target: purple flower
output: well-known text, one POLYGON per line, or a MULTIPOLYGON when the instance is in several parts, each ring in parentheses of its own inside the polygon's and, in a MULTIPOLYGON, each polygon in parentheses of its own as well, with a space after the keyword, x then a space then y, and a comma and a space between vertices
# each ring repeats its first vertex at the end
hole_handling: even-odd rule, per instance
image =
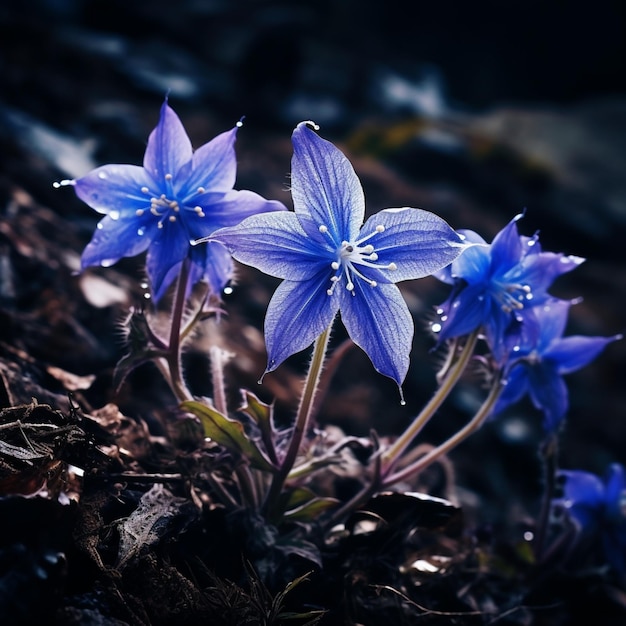
POLYGON ((159 123, 149 136, 143 166, 113 164, 99 167, 78 180, 63 182, 73 185, 77 196, 98 212, 106 215, 98 224, 96 232, 82 254, 82 268, 95 265, 110 266, 123 257, 134 256, 147 250, 147 270, 154 298, 158 301, 178 274, 185 257, 191 260, 189 285, 204 279, 214 293, 219 294, 232 275, 232 262, 226 249, 219 244, 193 247, 190 242, 209 235, 217 228, 234 225, 254 213, 286 209, 281 203, 266 200, 251 191, 233 191, 236 175, 234 144, 239 123, 231 130, 223 133, 194 151, 180 119, 165 101, 162 106, 159 123))
POLYGON ((562 376, 584 367, 599 354, 607 344, 620 338, 619 335, 611 337, 562 336, 566 325, 570 302, 552 299, 542 306, 533 308, 525 314, 525 319, 522 323, 524 330, 517 338, 519 342, 512 346, 504 367, 506 384, 493 411, 497 413, 528 395, 536 408, 544 412, 544 425, 547 432, 554 432, 560 424, 568 409, 568 391, 562 376))
POLYGON ((480 244, 470 247, 447 268, 437 274, 437 278, 453 286, 450 296, 438 309, 440 318, 432 327, 441 342, 451 338, 465 335, 477 329, 483 329, 490 347, 496 359, 500 359, 506 334, 517 329, 522 318, 521 312, 525 309, 540 305, 550 297, 547 291, 556 277, 577 267, 584 259, 577 257, 542 251, 536 235, 532 237, 519 236, 517 225, 519 214, 499 233, 489 245, 473 231, 465 230, 458 231, 469 242, 480 244))
POLYGON ((429 212, 411 208, 386 209, 370 217, 364 224, 364 196, 360 182, 348 160, 334 145, 320 138, 304 121, 293 131, 292 190, 295 212, 258 215, 248 218, 238 226, 217 231, 213 237, 225 245, 236 259, 283 280, 270 302, 265 321, 265 333, 268 356, 267 371, 272 371, 289 356, 308 347, 330 324, 339 310, 351 339, 366 352, 378 371, 401 384, 407 374, 414 322, 395 282, 427 276, 457 258, 466 245, 444 220, 429 212))
POLYGON ((603 480, 594 474, 583 471, 560 471, 559 476, 563 483, 563 496, 553 501, 553 506, 566 512, 569 517, 579 529, 583 537, 600 539, 604 547, 605 558, 621 576, 626 575, 626 483, 624 467, 616 463, 611 465, 603 480))

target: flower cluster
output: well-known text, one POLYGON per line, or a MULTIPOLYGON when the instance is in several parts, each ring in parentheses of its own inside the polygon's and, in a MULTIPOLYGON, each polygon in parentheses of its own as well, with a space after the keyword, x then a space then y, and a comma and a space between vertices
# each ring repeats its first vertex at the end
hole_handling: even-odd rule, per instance
POLYGON ((517 226, 519 214, 488 244, 472 230, 459 231, 467 241, 475 243, 450 265, 435 275, 442 281, 452 285, 451 295, 438 308, 439 319, 431 326, 440 342, 476 331, 483 333, 496 366, 503 374, 504 388, 494 408, 494 415, 529 394, 534 406, 544 412, 544 425, 547 432, 555 432, 568 408, 568 393, 562 376, 581 368, 597 356, 606 345, 621 337, 563 337, 571 302, 556 299, 547 292, 557 277, 576 268, 585 259, 542 250, 537 235, 530 237, 520 235, 517 226))

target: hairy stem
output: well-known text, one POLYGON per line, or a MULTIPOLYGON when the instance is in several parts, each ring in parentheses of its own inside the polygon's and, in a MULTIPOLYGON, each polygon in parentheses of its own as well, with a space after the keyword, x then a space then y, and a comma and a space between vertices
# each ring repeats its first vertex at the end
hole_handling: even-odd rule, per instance
POLYGON ((186 299, 187 285, 190 267, 190 261, 188 257, 182 263, 181 270, 178 276, 171 317, 171 322, 167 357, 166 358, 170 376, 170 384, 175 395, 180 402, 193 400, 193 396, 185 385, 182 375, 181 356, 181 326, 186 299))
POLYGON ((305 433, 314 410, 314 402, 324 362, 327 347, 331 331, 332 322, 316 340, 308 373, 305 382, 290 441, 285 455, 278 471, 273 477, 266 499, 264 508, 270 519, 275 515, 278 502, 284 483, 296 460, 305 433))
POLYGON ((389 474, 400 459, 404 452, 448 396, 462 375, 474 351, 478 337, 478 331, 474 331, 467 339, 456 361, 449 368, 446 375, 441 384, 431 399, 409 426, 387 450, 382 454, 382 467, 383 475, 389 474))
POLYGON ((473 433, 480 428, 484 421, 490 414, 502 391, 503 387, 502 381, 498 378, 494 383, 487 397, 470 422, 465 426, 440 445, 435 447, 417 460, 394 473, 383 478, 382 486, 387 487, 417 474, 458 445, 473 433))

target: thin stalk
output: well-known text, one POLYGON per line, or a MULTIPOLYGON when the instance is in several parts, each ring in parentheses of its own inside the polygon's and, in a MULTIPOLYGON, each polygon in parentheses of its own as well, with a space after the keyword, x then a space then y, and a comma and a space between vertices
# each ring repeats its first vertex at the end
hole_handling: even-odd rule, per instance
POLYGON ((274 475, 266 499, 264 508, 266 513, 274 514, 284 484, 295 462, 305 433, 314 409, 314 402, 324 362, 327 347, 331 331, 332 322, 316 340, 310 365, 296 417, 294 426, 286 453, 282 461, 279 469, 274 475))
POLYGON ((469 335, 456 361, 449 369, 443 381, 431 399, 414 420, 411 424, 383 454, 382 458, 383 476, 389 473, 405 451, 448 396, 462 375, 474 351, 478 338, 478 330, 469 335))
POLYGON ((541 449, 542 462, 544 475, 544 488, 541 507, 537 522, 535 536, 533 542, 533 549, 536 561, 542 563, 545 557, 547 535, 551 509, 556 487, 556 481, 558 450, 558 440, 556 436, 552 434, 544 443, 541 449))
POLYGON ((178 276, 172 310, 167 359, 170 376, 170 383, 173 391, 177 398, 180 402, 193 400, 193 397, 187 388, 183 380, 181 364, 181 326, 185 305, 190 266, 190 261, 188 257, 182 263, 181 270, 178 276))
POLYGON ((498 378, 492 387, 487 397, 477 412, 468 424, 444 442, 427 453, 414 462, 401 469, 393 474, 384 477, 382 483, 382 487, 387 487, 417 474, 458 445, 473 433, 480 428, 484 421, 490 414, 503 389, 502 381, 498 378))
POLYGON ((228 415, 227 410, 224 373, 223 364, 224 352, 219 346, 212 346, 210 349, 210 358, 213 393, 213 402, 216 409, 223 415, 228 415))
MULTIPOLYGON (((224 372, 223 368, 225 352, 219 346, 212 346, 210 349, 210 357, 213 392, 213 403, 215 407, 222 415, 227 416, 228 412, 226 397, 224 372)), ((258 494, 249 464, 246 458, 242 458, 240 463, 235 466, 234 471, 240 486, 240 491, 243 501, 251 508, 256 508, 258 501, 258 494)))

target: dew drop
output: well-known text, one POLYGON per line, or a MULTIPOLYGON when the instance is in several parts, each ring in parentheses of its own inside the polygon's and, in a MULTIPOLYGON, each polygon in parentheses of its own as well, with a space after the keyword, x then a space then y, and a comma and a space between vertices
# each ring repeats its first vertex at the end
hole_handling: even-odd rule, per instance
POLYGON ((444 309, 440 308, 439 307, 436 311, 436 312, 438 315, 442 315, 444 313, 444 309))
POLYGON ((146 281, 144 281, 140 283, 140 287, 143 289, 148 289, 149 285, 146 281))
POLYGON ((113 220, 117 220, 120 218, 120 214, 119 211, 115 210, 111 210, 108 215, 113 220))
POLYGON ((433 323, 431 326, 431 328, 432 332, 437 333, 439 333, 442 329, 442 325, 438 323, 433 323))
POLYGON ((514 346, 512 350, 514 351, 512 352, 519 352, 521 348, 519 347, 521 346, 517 345, 515 346, 514 346))
POLYGON ((104 227, 102 223, 100 221, 97 225, 97 229, 98 229, 102 230, 104 227))
POLYGON ((531 247, 535 245, 536 244, 536 240, 534 239, 529 239, 527 243, 528 246, 531 247))
POLYGON ((442 315, 441 317, 441 321, 443 322, 447 321, 448 317, 447 315, 442 315))
POLYGON ((526 531, 523 535, 525 541, 530 542, 534 539, 534 534, 530 531, 526 531))
POLYGON ((143 236, 145 233, 145 229, 143 228, 138 228, 137 231, 137 235, 139 236, 143 236))
POLYGON ((232 287, 229 286, 224 288, 223 293, 226 295, 231 295, 233 292, 234 291, 232 287))
POLYGON ((57 189, 64 186, 73 186, 75 183, 75 181, 70 179, 63 179, 65 180, 57 181, 53 182, 53 188, 57 189))
POLYGON ((105 268, 111 267, 115 262, 115 260, 111 259, 106 259, 101 261, 100 265, 105 268))
POLYGON ((107 178, 107 174, 104 172, 99 172, 98 174, 98 178, 102 180, 108 179, 107 178))
POLYGON ((151 299, 151 294, 147 292, 143 294, 144 299, 148 300, 151 299))

